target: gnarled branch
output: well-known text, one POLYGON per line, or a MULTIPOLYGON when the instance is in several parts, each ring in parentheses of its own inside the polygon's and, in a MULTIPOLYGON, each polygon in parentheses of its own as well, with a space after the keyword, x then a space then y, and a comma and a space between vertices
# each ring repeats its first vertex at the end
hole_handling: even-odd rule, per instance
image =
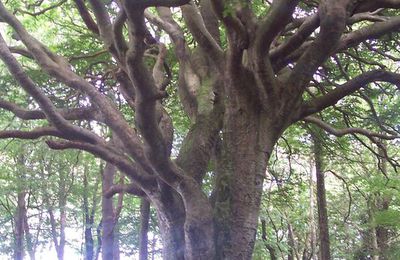
POLYGON ((312 116, 307 117, 303 119, 306 122, 312 123, 323 129, 334 136, 341 137, 345 135, 352 134, 360 134, 366 136, 370 138, 378 138, 386 140, 392 140, 400 138, 400 135, 387 135, 373 132, 366 129, 353 127, 340 129, 335 128, 323 121, 317 118, 312 116))
POLYGON ((353 79, 329 92, 323 96, 314 99, 309 102, 305 103, 302 107, 298 116, 295 120, 296 121, 315 113, 321 111, 326 108, 335 104, 340 100, 345 97, 353 93, 367 84, 376 81, 382 81, 391 83, 396 85, 400 90, 400 74, 395 73, 382 70, 374 70, 372 71, 366 72, 354 78, 353 79))

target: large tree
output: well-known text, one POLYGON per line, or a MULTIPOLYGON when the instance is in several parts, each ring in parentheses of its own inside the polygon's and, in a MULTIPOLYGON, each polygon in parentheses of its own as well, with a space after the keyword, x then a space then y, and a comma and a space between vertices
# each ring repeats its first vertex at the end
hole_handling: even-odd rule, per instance
POLYGON ((396 42, 400 21, 396 8, 400 8, 400 0, 327 0, 315 1, 285 0, 263 1, 233 0, 113 0, 61 1, 53 4, 46 1, 30 1, 25 6, 18 2, 0 3, 0 19, 12 29, 12 36, 23 44, 0 38, 0 57, 16 81, 35 103, 28 104, 1 98, 0 106, 24 120, 46 120, 47 124, 28 130, 9 129, 0 132, 0 138, 46 139, 48 146, 54 149, 79 149, 87 151, 114 165, 132 181, 129 185, 117 186, 110 190, 110 196, 122 189, 138 196, 146 197, 157 211, 165 259, 250 259, 253 251, 267 163, 275 145, 286 128, 301 120, 313 123, 335 135, 351 133, 368 135, 371 140, 397 138, 398 134, 378 119, 378 132, 359 128, 336 129, 314 115, 355 93, 369 101, 368 94, 381 87, 392 88, 391 84, 400 84, 400 75, 388 69, 396 59, 390 51, 390 41, 396 42), (67 48, 63 50, 47 46, 46 34, 37 32, 60 22, 48 13, 59 9, 71 22, 67 25, 59 24, 60 32, 55 38, 65 43, 72 41, 79 42, 81 57, 67 48), (190 123, 178 152, 174 147, 174 126, 168 100, 179 101, 190 123), (37 81, 21 64, 27 67, 34 62, 48 80, 37 81), (215 176, 211 195, 203 190, 203 182, 210 170, 215 176), (83 69, 76 59, 102 57, 83 69), (26 20, 30 15, 43 22, 35 27, 26 20), (387 59, 383 64, 370 61, 374 54, 387 59), (98 133, 100 126, 107 127, 113 138, 98 133), (103 50, 96 50, 91 43, 102 41, 103 50), (363 57, 357 53, 369 49, 373 55, 363 57), (168 84, 176 86, 177 91, 165 91, 168 84), (367 85, 370 91, 357 92, 367 85), (374 82, 390 82, 380 86, 374 82))

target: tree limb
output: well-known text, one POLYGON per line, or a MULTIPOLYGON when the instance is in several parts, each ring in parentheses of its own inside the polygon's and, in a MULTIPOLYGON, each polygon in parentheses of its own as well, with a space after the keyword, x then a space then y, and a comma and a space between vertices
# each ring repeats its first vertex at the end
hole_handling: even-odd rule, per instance
POLYGON ((124 6, 128 19, 128 26, 130 34, 130 47, 127 53, 126 62, 128 69, 128 74, 136 90, 136 119, 137 125, 148 147, 146 157, 153 163, 163 179, 165 181, 172 186, 175 186, 179 179, 177 170, 172 168, 172 164, 168 156, 168 146, 159 127, 156 115, 157 113, 156 103, 160 97, 160 92, 155 84, 154 80, 143 61, 143 57, 145 49, 144 39, 145 35, 144 10, 137 9, 135 4, 124 2, 124 6))
POLYGON ((326 0, 321 3, 319 8, 320 26, 320 33, 310 46, 300 58, 288 77, 287 83, 292 90, 297 90, 299 96, 302 92, 306 83, 308 83, 318 68, 332 53, 336 48, 339 42, 339 40, 345 28, 348 12, 348 8, 350 4, 351 0, 342 0, 336 1, 326 0), (325 39, 331 39, 328 41, 325 39))
MULTIPOLYGON (((0 99, 0 107, 11 112, 16 116, 24 120, 31 120, 46 119, 45 113, 41 110, 29 110, 21 107, 14 103, 4 100, 0 99)), ((95 120, 100 121, 98 116, 96 114, 96 110, 92 107, 81 107, 83 108, 61 109, 57 110, 60 115, 67 120, 95 120)))
POLYGON ((94 34, 98 35, 100 34, 99 29, 96 23, 93 19, 91 15, 87 9, 83 0, 74 0, 75 3, 79 13, 83 21, 89 30, 93 32, 94 34))
POLYGON ((380 1, 374 0, 367 0, 365 1, 359 1, 360 3, 356 6, 355 11, 359 12, 374 11, 380 8, 399 8, 400 6, 400 1, 398 0, 378 0, 380 1))
POLYGON ((345 97, 353 93, 367 84, 376 81, 382 81, 391 83, 397 85, 397 88, 400 89, 400 74, 389 72, 382 70, 375 70, 366 72, 352 79, 346 83, 340 86, 329 92, 323 96, 316 98, 304 104, 301 109, 299 115, 296 119, 296 121, 307 116, 323 110, 324 109, 335 104, 340 100, 345 97))
POLYGON ((180 70, 179 71, 178 92, 184 108, 185 112, 193 119, 197 113, 197 109, 196 92, 200 84, 200 80, 194 71, 190 57, 189 49, 185 41, 184 33, 177 22, 173 19, 171 11, 169 8, 161 7, 156 8, 160 16, 156 16, 145 10, 145 18, 168 33, 174 44, 176 57, 178 58, 180 70))
POLYGON ((181 7, 182 13, 188 27, 194 37, 203 49, 205 53, 209 53, 211 57, 211 60, 215 61, 219 65, 223 65, 223 59, 224 55, 223 51, 217 42, 212 36, 206 27, 202 17, 199 12, 199 11, 192 1, 189 5, 185 5, 181 7))
POLYGON ((211 1, 214 11, 219 19, 222 21, 226 28, 228 32, 228 37, 230 37, 232 41, 232 39, 234 34, 237 34, 237 41, 238 41, 240 45, 246 46, 248 43, 248 37, 246 29, 242 23, 233 12, 227 12, 225 11, 230 9, 229 8, 226 2, 226 0, 211 0, 211 1))
POLYGON ((61 131, 70 136, 74 136, 74 138, 85 140, 92 143, 101 142, 101 138, 95 134, 87 130, 73 125, 60 115, 56 108, 49 98, 45 94, 41 89, 37 88, 34 82, 26 74, 23 70, 21 66, 16 59, 11 53, 9 49, 1 35, 0 36, 0 57, 6 65, 10 72, 25 91, 32 96, 39 105, 45 114, 47 119, 53 124, 61 131))
POLYGON ((151 188, 157 185, 153 176, 138 165, 129 160, 126 156, 115 151, 115 149, 110 149, 110 147, 103 145, 95 145, 87 143, 75 141, 63 141, 47 140, 46 143, 50 148, 55 150, 76 149, 83 150, 91 153, 116 166, 129 177, 133 180, 137 181, 142 187, 147 188, 151 188))
POLYGON ((41 137, 48 136, 52 136, 61 138, 65 138, 66 136, 61 132, 54 127, 39 127, 29 131, 13 130, 6 130, 0 131, 0 139, 14 138, 21 139, 37 139, 41 137))
POLYGON ((255 53, 254 57, 256 70, 257 79, 261 84, 263 89, 260 91, 266 91, 267 96, 269 96, 271 100, 275 100, 275 74, 270 59, 268 51, 269 51, 271 44, 275 38, 287 24, 289 21, 293 12, 299 1, 297 0, 281 0, 277 1, 274 1, 267 17, 258 27, 255 40, 255 53))
MULTIPOLYGON (((124 144, 130 155, 134 158, 149 172, 153 172, 144 155, 141 139, 124 118, 122 114, 107 97, 98 91, 95 87, 72 71, 68 63, 61 57, 53 53, 49 50, 41 43, 27 32, 26 30, 16 17, 7 11, 0 1, 0 15, 7 23, 11 25, 18 34, 28 49, 33 55, 40 66, 49 74, 73 89, 77 89, 87 94, 90 98, 97 106, 104 116, 105 122, 120 139, 124 140, 124 144)), ((95 0, 91 0, 99 10, 98 16, 102 17, 103 4, 95 0)), ((58 116, 59 122, 64 122, 62 117, 58 116)), ((6 45, 4 49, 9 52, 6 45)), ((11 55, 11 59, 16 59, 11 55)), ((95 135, 93 132, 89 134, 95 135)), ((102 21, 106 24, 107 22, 102 21)), ((54 105, 52 109, 54 110, 54 105)))
POLYGON ((19 9, 15 10, 21 13, 30 15, 35 17, 36 16, 46 13, 46 12, 51 10, 60 6, 66 2, 68 1, 66 0, 61 0, 59 2, 49 6, 39 11, 35 12, 30 12, 25 10, 19 9))
POLYGON ((331 126, 325 122, 317 118, 312 116, 308 116, 303 119, 303 121, 310 123, 312 123, 323 129, 334 136, 341 137, 345 135, 352 134, 360 134, 371 138, 372 137, 378 138, 386 140, 392 140, 400 138, 400 135, 391 135, 391 136, 373 132, 366 129, 360 128, 356 128, 352 127, 350 128, 338 129, 331 126))
POLYGON ((177 7, 182 6, 189 3, 191 1, 189 0, 137 0, 135 1, 131 1, 135 3, 130 3, 133 5, 138 8, 140 8, 144 9, 148 7, 177 7))
MULTIPOLYGON (((340 52, 355 46, 361 42, 368 40, 376 39, 384 35, 393 31, 397 30, 400 25, 400 18, 396 16, 385 20, 386 21, 380 21, 373 24, 351 32, 341 36, 340 40, 335 49, 336 50, 331 51, 330 56, 334 53, 340 52)), ((274 66, 279 70, 288 64, 297 60, 300 62, 300 60, 311 47, 314 43, 310 40, 305 42, 299 47, 291 52, 288 56, 284 57, 279 57, 279 59, 274 62, 274 66)), ((274 49, 270 55, 276 55, 274 49)), ((278 48, 275 50, 279 50, 279 46, 278 48)))
POLYGON ((111 22, 110 17, 105 7, 103 2, 99 0, 89 0, 90 5, 91 4, 93 12, 96 18, 98 30, 99 30, 99 34, 101 38, 105 44, 107 49, 111 49, 114 43, 113 39, 112 26, 111 22))
POLYGON ((341 37, 339 44, 335 52, 336 52, 355 46, 360 43, 368 39, 376 39, 390 32, 393 32, 394 30, 399 31, 400 23, 400 17, 396 16, 382 22, 377 22, 371 25, 367 26, 355 31, 349 33, 341 37))
POLYGON ((303 44, 319 25, 320 20, 318 14, 314 14, 306 19, 301 25, 297 31, 286 41, 270 51, 270 56, 272 61, 279 59, 288 55, 294 51, 303 44))
POLYGON ((117 184, 113 185, 110 189, 106 191, 104 195, 106 198, 110 198, 114 196, 116 194, 124 192, 141 197, 147 196, 146 195, 135 183, 131 183, 129 184, 117 184))
POLYGON ((263 58, 270 48, 270 46, 274 39, 289 22, 295 8, 300 0, 275 0, 272 5, 267 17, 259 26, 257 32, 256 41, 256 45, 257 51, 263 58))

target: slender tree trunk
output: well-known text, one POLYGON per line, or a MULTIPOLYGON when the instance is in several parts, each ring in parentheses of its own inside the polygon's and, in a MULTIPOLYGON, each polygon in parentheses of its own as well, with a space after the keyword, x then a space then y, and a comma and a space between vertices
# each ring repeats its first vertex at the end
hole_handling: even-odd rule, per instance
POLYGON ((58 237, 57 230, 56 218, 55 218, 53 209, 51 205, 49 205, 48 213, 49 213, 51 229, 51 234, 54 246, 57 254, 57 258, 60 260, 63 258, 59 258, 63 256, 63 252, 60 249, 60 245, 58 237))
POLYGON ((26 210, 26 201, 25 203, 26 191, 22 190, 18 192, 17 197, 17 208, 15 216, 15 238, 14 259, 17 260, 23 260, 24 256, 24 242, 23 244, 24 236, 24 218, 26 214, 25 212, 26 210))
POLYGON ((92 225, 90 223, 90 221, 85 221, 85 260, 92 260, 93 258, 94 247, 94 243, 92 235, 92 228, 88 225, 92 225))
POLYGON ((27 210, 25 210, 24 221, 24 231, 26 243, 27 249, 30 259, 31 260, 35 260, 35 246, 33 242, 33 237, 30 231, 29 225, 28 221, 27 210))
POLYGON ((316 230, 314 216, 315 212, 314 183, 313 177, 314 175, 314 166, 312 163, 309 179, 309 186, 310 206, 309 220, 310 230, 310 241, 309 239, 311 252, 310 253, 309 259, 314 260, 315 260, 316 248, 316 240, 317 242, 316 235, 316 230))
MULTIPOLYGON (((46 197, 44 198, 47 209, 48 214, 50 222, 51 234, 51 238, 53 242, 54 247, 56 251, 57 257, 59 257, 59 243, 58 239, 57 230, 56 218, 55 218, 53 209, 53 205, 50 204, 49 198, 46 197)), ((45 189, 43 192, 45 193, 45 189)), ((42 177, 44 177, 43 175, 42 177)))
MULTIPOLYGON (((379 258, 380 260, 384 260, 388 259, 387 256, 387 252, 389 245, 389 233, 388 228, 382 225, 380 225, 375 228, 377 244, 379 251, 379 258)), ((380 205, 386 208, 386 210, 388 209, 388 205, 380 205)))
MULTIPOLYGON (((114 229, 115 219, 113 202, 113 198, 107 198, 104 196, 102 196, 102 259, 113 260, 114 258, 114 229)), ((107 162, 102 174, 103 179, 102 182, 102 186, 103 194, 110 189, 113 184, 114 177, 116 172, 116 167, 107 162)))
MULTIPOLYGON (((50 220, 51 231, 51 235, 53 242, 57 255, 58 260, 64 260, 64 250, 66 242, 65 232, 66 224, 66 210, 67 194, 65 173, 61 172, 59 174, 57 199, 58 197, 58 207, 60 214, 59 220, 56 219, 54 212, 54 205, 51 204, 49 198, 45 197, 44 201, 47 207, 50 220), (57 225, 59 224, 59 230, 57 225)), ((44 180, 44 172, 42 172, 42 177, 44 180)), ((46 194, 46 190, 43 190, 44 194, 46 194)))
POLYGON ((96 231, 97 241, 97 246, 95 251, 95 255, 94 259, 97 260, 99 257, 101 250, 101 246, 102 242, 101 238, 102 234, 101 235, 102 231, 101 233, 102 227, 102 219, 97 227, 96 231))
POLYGON ((288 242, 289 250, 287 260, 294 260, 295 258, 295 243, 293 235, 293 232, 291 224, 288 224, 288 242))
MULTIPOLYGON (((376 233, 377 243, 379 250, 379 259, 384 260, 388 259, 387 256, 387 252, 389 245, 389 232, 388 228, 383 225, 378 225, 375 229, 376 233)), ((376 206, 379 211, 387 211, 389 208, 391 197, 387 195, 382 194, 378 194, 376 198, 376 203, 375 201, 376 206)), ((382 173, 386 176, 388 176, 387 165, 387 158, 386 160, 384 149, 386 149, 384 142, 382 142, 383 147, 380 147, 378 153, 379 151, 380 159, 379 166, 382 173)))
POLYGON ((94 242, 92 232, 92 228, 94 223, 89 210, 89 192, 87 171, 85 167, 84 174, 84 178, 83 182, 84 186, 83 201, 83 206, 85 222, 84 240, 85 242, 85 260, 93 260, 94 248, 94 242))
MULTIPOLYGON (((118 197, 117 204, 114 209, 114 251, 113 249, 114 255, 114 260, 119 260, 120 258, 120 230, 119 219, 123 206, 124 193, 123 192, 118 194, 118 197)), ((123 175, 121 174, 120 180, 120 184, 124 186, 124 181, 125 179, 123 175)))
POLYGON ((66 184, 65 173, 61 172, 60 171, 59 188, 59 192, 58 197, 59 201, 60 219, 60 229, 59 242, 59 246, 57 251, 57 255, 59 260, 63 260, 64 258, 64 252, 66 241, 65 231, 66 223, 66 209, 67 195, 66 184))
POLYGON ((65 235, 66 217, 65 207, 64 207, 60 209, 60 234, 59 245, 57 250, 57 254, 58 260, 63 260, 64 258, 64 252, 66 240, 65 235))
POLYGON ((268 243, 266 228, 266 222, 264 218, 262 221, 261 219, 262 235, 262 239, 264 242, 265 246, 269 253, 271 260, 277 260, 276 252, 275 248, 268 243))
POLYGON ((325 182, 324 170, 323 157, 323 147, 321 141, 321 135, 315 132, 311 132, 314 144, 314 152, 315 164, 317 183, 317 195, 318 217, 319 230, 320 250, 320 255, 322 260, 331 260, 330 250, 329 229, 327 207, 326 195, 325 182))
POLYGON ((144 198, 141 199, 140 210, 140 217, 139 248, 139 260, 147 260, 148 258, 148 232, 149 228, 150 210, 150 204, 148 200, 144 198))
MULTIPOLYGON (((107 198, 105 195, 108 190, 113 186, 114 182, 114 178, 116 174, 116 167, 110 163, 106 163, 106 165, 102 173, 102 222, 101 226, 102 228, 101 245, 102 259, 118 260, 120 259, 119 236, 119 232, 118 219, 123 206, 123 199, 124 193, 119 193, 117 205, 114 208, 113 198, 107 198)), ((123 178, 121 178, 121 185, 123 185, 123 178)))
MULTIPOLYGON (((24 251, 24 237, 28 237, 24 231, 29 231, 28 223, 27 218, 27 211, 26 198, 27 192, 25 186, 26 180, 26 176, 23 170, 18 176, 18 180, 16 189, 17 191, 17 206, 16 211, 14 216, 15 228, 15 237, 14 260, 23 260, 25 252, 24 251)), ((25 164, 25 159, 23 155, 19 155, 17 159, 17 165, 23 167, 25 164)))
POLYGON ((370 238, 371 242, 372 254, 372 259, 375 260, 380 260, 379 251, 378 241, 377 238, 376 230, 377 229, 373 228, 369 231, 371 232, 371 236, 370 238))

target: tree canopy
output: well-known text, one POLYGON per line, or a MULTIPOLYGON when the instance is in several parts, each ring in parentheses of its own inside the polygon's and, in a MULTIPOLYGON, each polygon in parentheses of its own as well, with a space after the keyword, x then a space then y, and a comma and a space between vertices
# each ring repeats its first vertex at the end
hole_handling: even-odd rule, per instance
MULTIPOLYGON (((49 210, 56 206, 45 194, 57 198, 60 230, 56 232, 56 217, 49 211, 53 234, 61 233, 54 243, 60 257, 66 224, 65 209, 71 200, 61 195, 72 189, 83 189, 85 225, 92 227, 96 221, 97 189, 102 192, 103 235, 120 218, 125 193, 141 198, 143 214, 149 218, 152 213, 145 209, 148 201, 156 212, 164 259, 249 259, 259 257, 300 259, 300 255, 313 258, 316 254, 316 221, 319 227, 319 252, 321 259, 359 254, 384 256, 391 249, 389 240, 396 237, 393 219, 398 218, 397 170, 398 166, 399 108, 400 75, 398 71, 399 54, 400 0, 323 0, 319 1, 299 0, 250 1, 246 0, 124 0, 18 1, 0 1, 0 57, 3 62, 0 93, 1 139, 38 139, 54 150, 78 150, 53 161, 54 152, 41 153, 44 147, 31 150, 41 163, 22 155, 27 148, 2 155, 32 169, 33 174, 18 175, 17 204, 22 206, 28 192, 25 178, 52 183, 50 191, 38 182, 38 195, 49 210), (349 235, 354 242, 357 235, 363 237, 364 252, 360 245, 341 250, 330 250, 330 245, 339 246, 349 235), (343 201, 333 188, 325 184, 325 178, 332 181, 348 199, 343 201), (331 225, 339 228, 334 238, 329 238, 328 218, 331 225), (319 219, 315 220, 312 212, 315 190, 319 219), (357 226, 358 234, 343 231, 343 225, 357 226), (329 211, 331 201, 341 205, 338 212, 329 211), (77 188, 74 183, 74 170, 83 184, 77 188), (300 170, 311 162, 316 171, 300 170), (357 200, 357 216, 350 215, 357 200), (306 209, 288 209, 297 203, 306 209), (371 230, 376 236, 370 241, 366 238, 371 230), (303 224, 308 222, 313 228, 307 229, 303 224), (118 180, 117 170, 124 176, 118 180), (109 199, 118 194, 118 200, 109 199)), ((84 236, 93 241, 91 228, 84 236)), ((95 248, 87 247, 88 252, 94 252, 95 248)), ((21 220, 25 213, 19 209, 21 220)))

